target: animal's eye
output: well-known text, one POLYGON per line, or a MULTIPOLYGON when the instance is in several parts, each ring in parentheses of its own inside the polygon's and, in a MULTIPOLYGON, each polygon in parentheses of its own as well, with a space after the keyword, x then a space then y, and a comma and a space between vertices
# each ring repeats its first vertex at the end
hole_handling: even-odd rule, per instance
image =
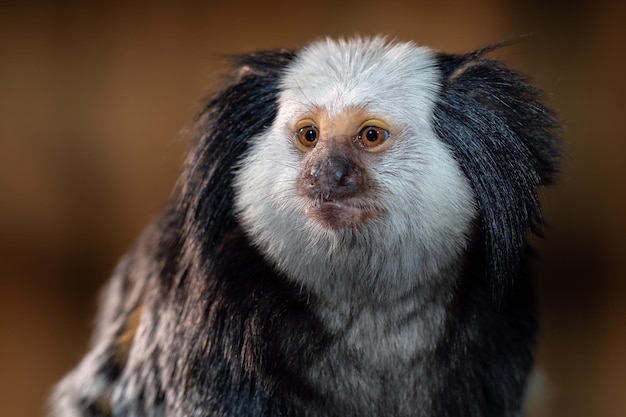
POLYGON ((374 126, 367 126, 362 128, 358 134, 358 138, 364 146, 368 148, 372 148, 378 146, 382 144, 388 139, 390 134, 387 130, 380 127, 374 126))
POLYGON ((315 146, 318 142, 319 134, 317 127, 313 126, 306 126, 299 129, 297 133, 297 139, 300 144, 307 148, 311 148, 315 146))

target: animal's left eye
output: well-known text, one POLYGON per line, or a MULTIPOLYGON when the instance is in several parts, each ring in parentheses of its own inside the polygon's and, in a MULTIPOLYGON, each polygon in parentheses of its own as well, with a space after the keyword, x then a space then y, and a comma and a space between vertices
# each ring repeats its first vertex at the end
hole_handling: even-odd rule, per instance
POLYGON ((357 137, 365 147, 372 148, 380 145, 388 139, 390 134, 387 130, 380 127, 374 126, 366 126, 360 130, 357 137))

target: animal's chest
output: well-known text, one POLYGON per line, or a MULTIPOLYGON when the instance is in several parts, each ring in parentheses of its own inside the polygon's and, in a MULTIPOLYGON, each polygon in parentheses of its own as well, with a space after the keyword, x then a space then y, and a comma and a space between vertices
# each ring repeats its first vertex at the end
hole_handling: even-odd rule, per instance
POLYGON ((426 414, 431 388, 435 388, 427 376, 428 360, 433 354, 442 326, 442 319, 438 310, 411 303, 405 306, 400 305, 386 311, 364 310, 355 315, 347 317, 336 316, 331 320, 326 319, 334 333, 333 341, 325 352, 306 372, 306 376, 322 397, 328 399, 326 405, 333 408, 333 412, 325 415, 342 415, 377 416, 383 415, 406 416, 419 416, 421 410, 426 414))

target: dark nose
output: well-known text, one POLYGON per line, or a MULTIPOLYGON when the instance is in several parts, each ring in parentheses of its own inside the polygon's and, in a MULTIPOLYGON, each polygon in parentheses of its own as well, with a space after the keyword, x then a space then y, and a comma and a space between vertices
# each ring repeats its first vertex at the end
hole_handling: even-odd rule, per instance
POLYGON ((311 198, 336 199, 347 198, 355 195, 358 191, 361 179, 361 171, 355 163, 343 157, 335 156, 327 156, 327 157, 314 160, 302 173, 302 182, 305 194, 311 198))

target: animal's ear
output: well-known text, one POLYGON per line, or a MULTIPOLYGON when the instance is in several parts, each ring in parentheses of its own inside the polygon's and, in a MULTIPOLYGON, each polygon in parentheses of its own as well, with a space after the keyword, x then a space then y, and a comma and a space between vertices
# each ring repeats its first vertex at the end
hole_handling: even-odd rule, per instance
POLYGON ((284 49, 282 50, 257 52, 249 54, 240 55, 233 57, 234 67, 233 73, 236 75, 236 82, 240 82, 250 76, 271 76, 282 72, 287 65, 295 58, 295 52, 284 49))
POLYGON ((494 299, 498 303, 509 292, 521 266, 520 262, 526 250, 526 233, 536 231, 542 219, 537 192, 538 186, 550 183, 556 170, 559 157, 558 127, 553 113, 541 103, 540 93, 526 80, 498 62, 485 58, 485 54, 494 48, 487 48, 466 55, 440 55, 439 62, 442 78, 442 92, 435 113, 435 126, 439 136, 450 147, 473 188, 477 198, 484 236, 487 274, 492 283, 494 299))
POLYGON ((251 138, 269 126, 276 116, 279 85, 283 70, 294 59, 294 53, 284 50, 236 56, 233 60, 233 69, 228 83, 210 99, 196 119, 194 128, 195 140, 179 184, 178 212, 186 213, 184 229, 189 233, 196 234, 194 242, 204 242, 206 251, 213 252, 232 223, 234 193, 231 186, 234 167, 246 149, 251 138))

